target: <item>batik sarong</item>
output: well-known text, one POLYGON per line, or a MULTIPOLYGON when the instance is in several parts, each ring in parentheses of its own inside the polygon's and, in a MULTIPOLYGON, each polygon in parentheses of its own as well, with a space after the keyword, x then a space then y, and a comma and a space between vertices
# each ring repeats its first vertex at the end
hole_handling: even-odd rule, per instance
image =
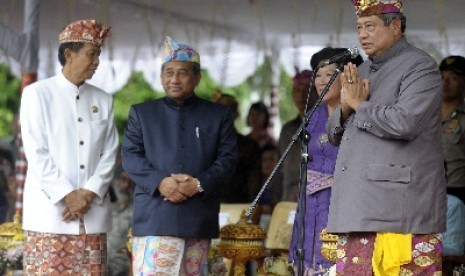
POLYGON ((210 244, 210 240, 206 239, 186 239, 166 236, 160 237, 149 236, 145 237, 133 237, 133 276, 168 276, 172 275, 189 276, 206 276, 208 269, 208 256, 210 244))
POLYGON ((42 275, 53 276, 62 276, 66 275, 81 276, 87 275, 92 276, 104 276, 108 275, 107 264, 107 239, 106 234, 91 234, 75 235, 59 234, 43 233, 31 231, 24 231, 23 275, 32 276, 42 275))
MULTIPOLYGON (((349 234, 339 234, 337 254, 338 258, 336 266, 337 276, 342 275, 351 276, 355 275, 360 276, 373 276, 372 259, 376 233, 351 233, 349 234)), ((411 262, 400 266, 400 276, 438 276, 442 275, 442 254, 443 250, 442 243, 442 235, 438 234, 429 234, 425 235, 412 235, 412 257, 411 262)))

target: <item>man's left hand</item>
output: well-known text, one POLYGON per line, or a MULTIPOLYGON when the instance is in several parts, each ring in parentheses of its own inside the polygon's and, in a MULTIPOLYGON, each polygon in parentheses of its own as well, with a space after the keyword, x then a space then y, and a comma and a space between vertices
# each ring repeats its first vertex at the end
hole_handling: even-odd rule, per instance
POLYGON ((79 219, 79 216, 81 215, 76 214, 72 214, 69 208, 67 207, 63 210, 62 215, 62 220, 66 222, 79 219))
POLYGON ((198 181, 195 177, 185 174, 174 174, 170 175, 178 182, 179 187, 179 191, 188 198, 192 197, 193 196, 197 193, 198 193, 198 186, 197 188, 198 181))

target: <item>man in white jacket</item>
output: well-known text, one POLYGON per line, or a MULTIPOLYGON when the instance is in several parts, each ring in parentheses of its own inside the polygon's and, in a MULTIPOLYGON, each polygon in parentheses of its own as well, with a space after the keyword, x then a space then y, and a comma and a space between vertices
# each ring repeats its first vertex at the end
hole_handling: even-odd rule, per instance
POLYGON ((58 58, 63 67, 61 72, 51 78, 39 81, 26 87, 23 92, 20 115, 22 136, 28 165, 24 194, 23 227, 25 235, 25 265, 23 269, 23 275, 107 275, 107 254, 106 233, 111 229, 111 212, 108 191, 111 180, 118 147, 117 131, 115 127, 112 96, 100 89, 85 82, 93 76, 99 64, 99 57, 103 43, 110 33, 110 28, 95 20, 80 20, 67 25, 59 36, 58 58))

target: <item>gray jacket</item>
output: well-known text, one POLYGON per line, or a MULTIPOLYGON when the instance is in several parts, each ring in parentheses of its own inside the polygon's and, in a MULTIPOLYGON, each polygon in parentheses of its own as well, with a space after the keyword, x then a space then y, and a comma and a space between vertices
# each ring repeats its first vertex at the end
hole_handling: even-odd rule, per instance
POLYGON ((332 113, 328 125, 328 133, 333 144, 340 146, 334 177, 330 207, 328 230, 335 233, 356 232, 395 232, 420 234, 445 232, 446 203, 444 162, 441 146, 441 114, 440 110, 442 87, 441 77, 436 62, 425 52, 412 46, 404 38, 392 48, 382 55, 366 61, 359 68, 362 79, 369 79, 371 84, 369 100, 361 104, 341 127, 340 120, 341 113, 339 108, 332 113))

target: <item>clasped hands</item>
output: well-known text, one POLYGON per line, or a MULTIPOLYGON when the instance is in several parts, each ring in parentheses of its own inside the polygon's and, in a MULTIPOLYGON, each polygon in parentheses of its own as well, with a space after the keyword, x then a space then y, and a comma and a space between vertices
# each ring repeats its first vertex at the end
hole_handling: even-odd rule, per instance
POLYGON ((163 179, 160 184, 158 188, 160 193, 164 198, 164 200, 174 203, 179 203, 184 201, 193 196, 198 192, 197 183, 198 183, 196 178, 187 174, 171 174, 171 175, 163 179))
POLYGON ((344 70, 341 76, 341 82, 342 86, 341 93, 341 109, 343 117, 347 118, 351 114, 357 109, 361 102, 368 100, 370 88, 370 83, 368 79, 361 80, 357 67, 353 63, 349 63, 344 66, 344 70))
POLYGON ((90 209, 93 201, 96 195, 94 192, 84 189, 79 189, 71 192, 64 197, 65 204, 67 206, 62 213, 62 219, 67 222, 78 219, 81 219, 90 209))

